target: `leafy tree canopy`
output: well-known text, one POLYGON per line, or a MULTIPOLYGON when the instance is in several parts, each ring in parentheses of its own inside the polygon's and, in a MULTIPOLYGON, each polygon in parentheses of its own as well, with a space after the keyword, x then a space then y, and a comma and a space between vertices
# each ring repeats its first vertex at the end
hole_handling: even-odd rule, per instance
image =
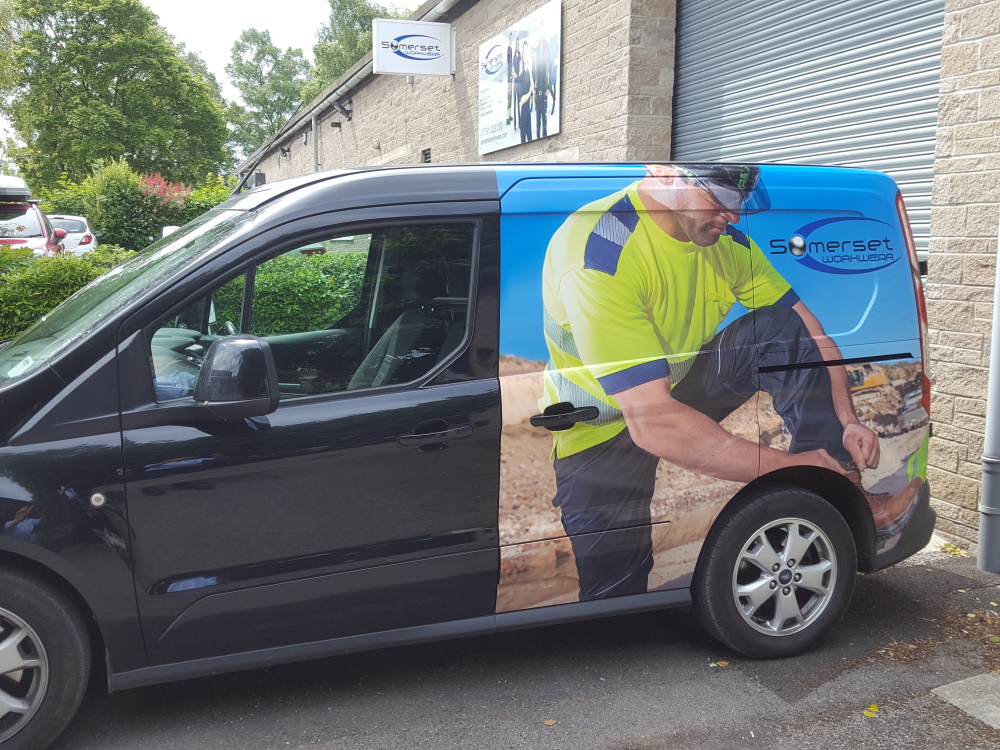
POLYGON ((407 18, 411 12, 405 9, 393 10, 369 0, 329 0, 331 11, 330 23, 323 25, 317 35, 318 42, 314 47, 315 64, 312 79, 303 91, 303 101, 308 102, 317 96, 323 89, 342 75, 372 49, 372 21, 377 18, 407 18))
POLYGON ((13 141, 9 139, 4 139, 0 138, 0 175, 17 175, 16 167, 8 155, 10 151, 14 146, 13 141))
POLYGON ((233 140, 245 155, 252 153, 272 134, 276 132, 298 108, 302 99, 302 90, 308 79, 310 67, 301 50, 289 48, 283 52, 272 43, 270 32, 251 28, 243 31, 233 46, 231 62, 225 69, 232 83, 240 92, 244 104, 231 104, 228 109, 229 120, 233 127, 233 140))
POLYGON ((221 86, 217 78, 210 70, 207 64, 203 58, 195 52, 187 51, 183 43, 177 43, 179 55, 185 62, 194 76, 199 77, 205 82, 211 95, 213 100, 224 107, 228 104, 223 95, 221 86))
POLYGON ((5 89, 17 81, 14 74, 13 55, 13 45, 19 30, 19 26, 12 0, 0 0, 0 90, 5 89))
POLYGON ((161 174, 174 181, 190 181, 226 165, 230 158, 225 148, 228 136, 222 105, 214 101, 205 80, 194 75, 153 14, 138 0, 10 0, 5 34, 0 37, 0 62, 13 65, 12 75, 0 75, 0 108, 10 119, 21 144, 13 155, 22 175, 36 189, 56 184, 61 174, 78 181, 87 175, 96 161, 124 158, 138 171, 161 174))

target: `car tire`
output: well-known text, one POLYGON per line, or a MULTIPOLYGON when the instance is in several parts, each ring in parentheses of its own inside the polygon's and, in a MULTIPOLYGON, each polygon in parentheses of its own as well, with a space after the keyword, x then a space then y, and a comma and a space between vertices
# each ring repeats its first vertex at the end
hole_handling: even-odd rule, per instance
POLYGON ((35 578, 17 570, 0 570, 0 749, 41 750, 53 742, 69 723, 78 708, 88 683, 91 652, 86 626, 79 612, 62 594, 35 578))
POLYGON ((700 624, 714 637, 736 651, 751 658, 778 658, 803 653, 825 637, 843 616, 853 593, 857 568, 857 555, 854 540, 845 519, 833 506, 817 494, 793 486, 765 489, 726 511, 715 523, 703 546, 692 587, 693 611, 700 624))

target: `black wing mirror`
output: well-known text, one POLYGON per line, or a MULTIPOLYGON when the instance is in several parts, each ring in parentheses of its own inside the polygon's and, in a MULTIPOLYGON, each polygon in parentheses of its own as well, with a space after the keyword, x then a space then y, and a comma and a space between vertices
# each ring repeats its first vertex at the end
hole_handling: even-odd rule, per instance
POLYGON ((245 334, 216 339, 209 347, 196 380, 193 395, 194 401, 205 406, 211 413, 224 419, 234 419, 263 416, 276 410, 280 398, 277 374, 273 356, 268 344, 261 339, 245 334))

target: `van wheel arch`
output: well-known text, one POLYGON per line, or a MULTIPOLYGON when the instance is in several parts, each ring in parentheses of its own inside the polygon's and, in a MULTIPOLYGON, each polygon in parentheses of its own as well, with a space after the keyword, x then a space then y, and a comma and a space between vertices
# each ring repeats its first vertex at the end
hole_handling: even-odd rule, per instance
MULTIPOLYGON (((790 467, 772 472, 751 482, 741 489, 721 511, 720 518, 762 491, 774 487, 796 487, 815 493, 831 504, 844 517, 855 541, 858 571, 865 573, 877 570, 875 530, 870 507, 857 487, 843 476, 821 467, 790 467)), ((718 521, 718 517, 713 523, 713 528, 718 521)))
POLYGON ((14 570, 35 579, 41 584, 53 589, 66 598, 83 620, 86 626, 91 649, 92 661, 90 672, 92 685, 100 678, 102 685, 107 686, 107 667, 104 657, 106 650, 104 638, 91 607, 84 597, 68 580, 52 569, 34 560, 0 549, 0 567, 14 570))
POLYGON ((845 517, 822 496, 798 486, 783 485, 761 489, 738 504, 728 506, 706 538, 692 582, 692 612, 700 624, 721 643, 750 658, 779 658, 800 654, 822 642, 841 619, 849 604, 855 586, 856 544, 845 517))

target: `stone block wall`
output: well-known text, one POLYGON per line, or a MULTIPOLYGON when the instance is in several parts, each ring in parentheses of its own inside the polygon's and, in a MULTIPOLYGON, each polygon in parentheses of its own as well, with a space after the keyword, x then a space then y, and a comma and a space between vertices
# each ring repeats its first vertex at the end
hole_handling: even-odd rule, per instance
POLYGON ((930 247, 926 292, 929 317, 933 436, 930 449, 929 475, 933 504, 939 515, 938 532, 956 543, 974 547, 978 537, 981 472, 998 232, 1000 228, 1000 0, 946 0, 930 247))
POLYGON ((670 152, 675 61, 676 0, 633 0, 629 45, 628 115, 626 133, 626 160, 641 162, 670 160, 670 152))
MULTIPOLYGON (((562 0, 561 97, 561 133, 479 157, 478 150, 478 46, 545 4, 546 0, 483 0, 457 5, 458 15, 450 19, 458 34, 457 74, 452 77, 417 76, 411 84, 404 76, 372 75, 352 94, 353 115, 350 122, 330 108, 323 111, 318 124, 320 170, 370 165, 418 163, 423 150, 430 149, 432 162, 568 160, 624 161, 669 160, 674 60, 674 29, 677 0, 609 0, 597 4, 588 0, 562 0)), ((313 171, 313 143, 303 144, 302 134, 312 129, 307 116, 279 139, 257 168, 271 181, 313 171), (282 156, 280 146, 290 151, 282 156)), ((367 57, 327 90, 326 95, 339 87, 371 58, 367 57)), ((418 11, 418 15, 437 3, 431 1, 418 11)))

